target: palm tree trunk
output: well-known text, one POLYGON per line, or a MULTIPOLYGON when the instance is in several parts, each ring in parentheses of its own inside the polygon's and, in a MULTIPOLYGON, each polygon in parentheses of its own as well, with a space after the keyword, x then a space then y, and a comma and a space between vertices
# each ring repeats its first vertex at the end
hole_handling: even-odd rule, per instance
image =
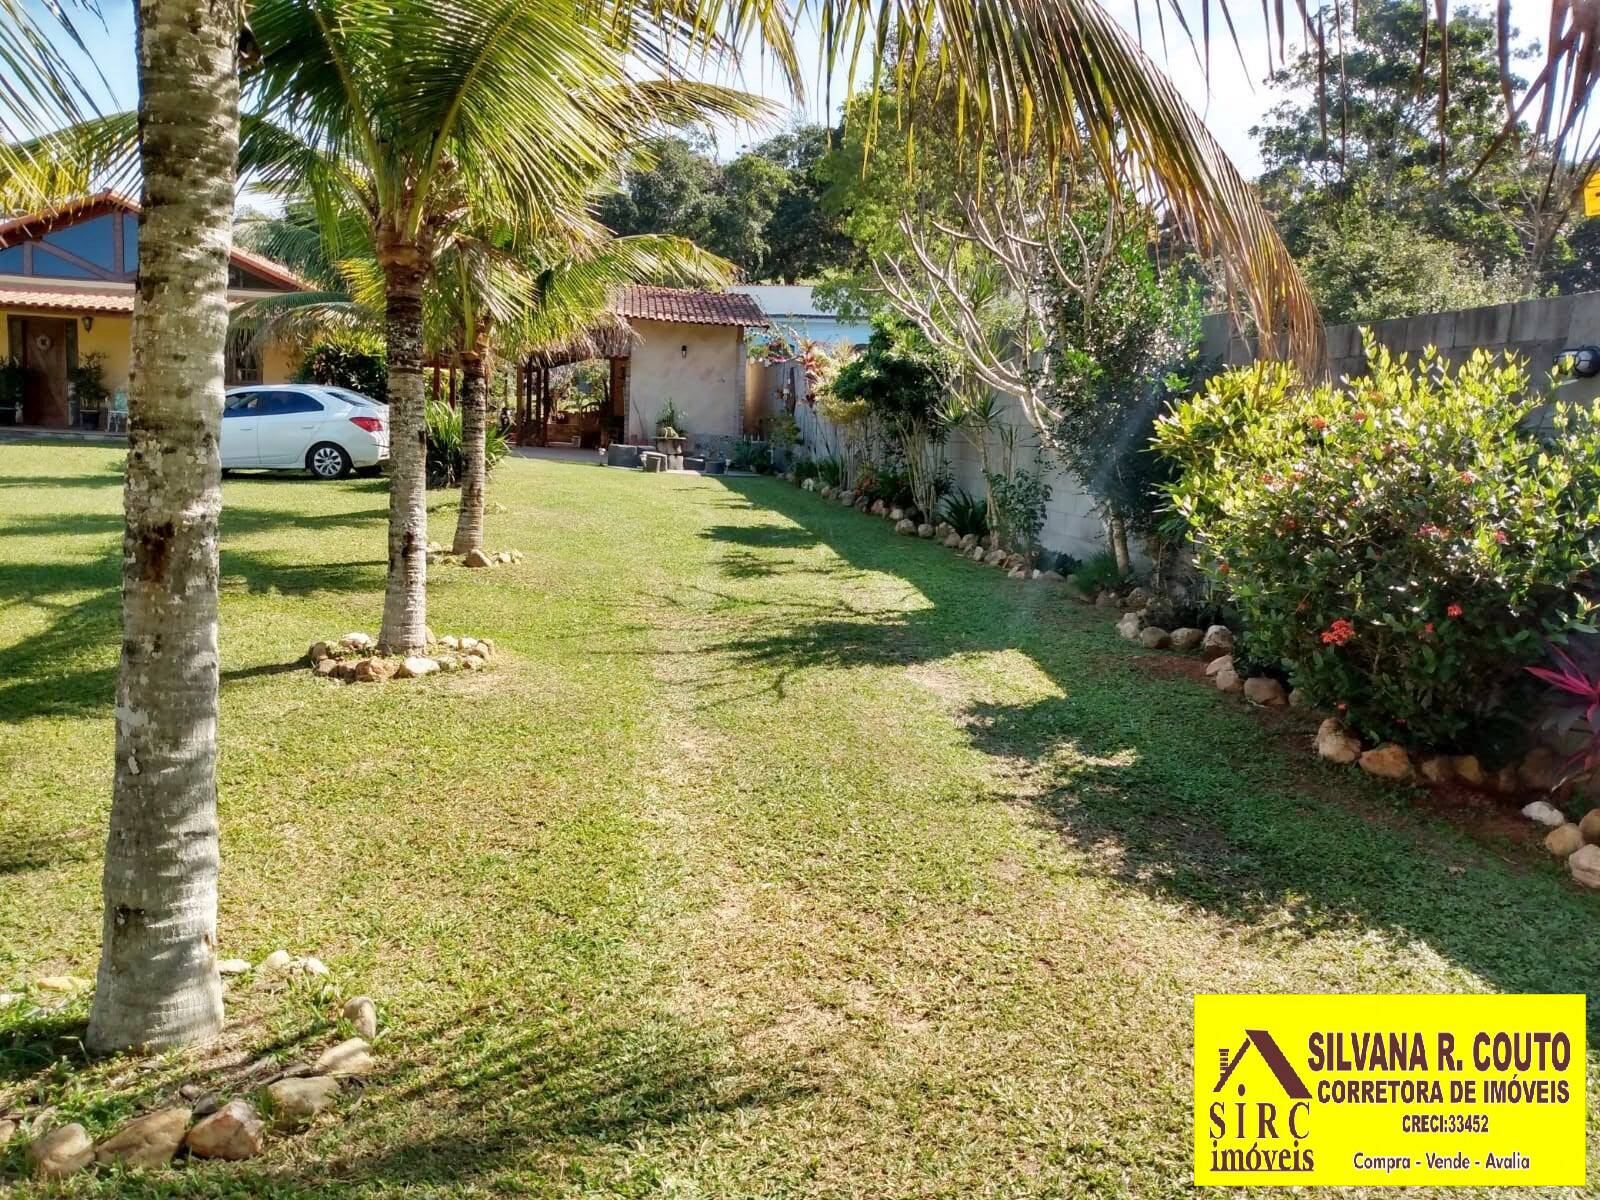
POLYGON ((458 555, 482 547, 486 473, 485 459, 487 386, 484 355, 480 347, 462 354, 462 436, 464 464, 457 524, 452 550, 458 555))
POLYGON ((391 442, 390 503, 387 586, 379 644, 390 652, 403 653, 424 648, 426 641, 426 432, 422 359, 422 287, 425 273, 421 256, 414 247, 392 247, 380 251, 385 271, 389 417, 391 442))
POLYGON ((114 785, 103 875, 103 945, 86 1042, 95 1052, 172 1047, 209 1038, 221 1029, 224 1008, 216 963, 216 923, 219 852, 216 804, 218 521, 221 505, 219 443, 228 308, 226 299, 238 140, 238 4, 227 0, 140 0, 139 13, 140 150, 144 184, 132 341, 123 567, 123 633, 117 692, 114 785))

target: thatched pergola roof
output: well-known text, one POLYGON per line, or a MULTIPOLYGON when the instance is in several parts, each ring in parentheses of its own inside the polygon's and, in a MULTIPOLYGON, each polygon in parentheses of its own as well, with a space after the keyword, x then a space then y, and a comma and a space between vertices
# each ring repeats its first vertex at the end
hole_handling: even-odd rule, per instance
POLYGON ((637 337, 630 325, 621 317, 612 315, 603 323, 595 326, 572 338, 525 351, 525 355, 535 367, 557 367, 596 358, 613 359, 629 357, 637 337))

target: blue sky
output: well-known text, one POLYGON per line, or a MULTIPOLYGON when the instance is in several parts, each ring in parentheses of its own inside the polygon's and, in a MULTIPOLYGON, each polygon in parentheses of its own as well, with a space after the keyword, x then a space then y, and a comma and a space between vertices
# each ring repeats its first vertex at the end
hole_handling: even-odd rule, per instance
MULTIPOLYGON (((1268 43, 1255 0, 1235 0, 1235 16, 1247 68, 1242 69, 1230 43, 1215 41, 1210 81, 1186 45, 1173 38, 1170 57, 1162 58, 1159 43, 1148 46, 1247 177, 1259 172, 1260 162, 1249 131, 1273 101, 1273 94, 1260 83, 1266 70, 1268 43)), ((131 0, 102 0, 102 23, 80 13, 78 19, 95 66, 106 76, 116 107, 131 107, 136 99, 133 12, 131 0)), ((739 79, 727 78, 782 104, 791 117, 824 118, 824 91, 820 78, 821 57, 815 30, 807 21, 797 37, 802 64, 807 68, 807 96, 804 104, 795 104, 772 67, 751 53, 739 79)), ((1528 36, 1539 37, 1548 22, 1549 0, 1513 0, 1513 23, 1528 36)), ((719 152, 726 157, 772 130, 727 127, 716 131, 719 152)), ((1134 27, 1134 0, 1103 0, 1112 13, 1130 29, 1134 27)), ((835 105, 843 92, 844 80, 842 67, 835 77, 835 105)), ((1145 16, 1149 20, 1152 0, 1145 0, 1145 16)), ((1457 4, 1453 9, 1487 6, 1457 4)))

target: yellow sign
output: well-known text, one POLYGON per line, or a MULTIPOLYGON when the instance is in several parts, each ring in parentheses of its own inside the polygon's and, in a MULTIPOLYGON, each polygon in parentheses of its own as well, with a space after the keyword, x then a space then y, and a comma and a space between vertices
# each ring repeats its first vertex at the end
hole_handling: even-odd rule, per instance
POLYGON ((1586 178, 1583 187, 1584 210, 1586 217, 1600 216, 1600 171, 1596 171, 1586 178))
POLYGON ((1195 1182, 1202 1185, 1579 1186, 1586 1182, 1585 995, 1196 995, 1194 1004, 1195 1182))

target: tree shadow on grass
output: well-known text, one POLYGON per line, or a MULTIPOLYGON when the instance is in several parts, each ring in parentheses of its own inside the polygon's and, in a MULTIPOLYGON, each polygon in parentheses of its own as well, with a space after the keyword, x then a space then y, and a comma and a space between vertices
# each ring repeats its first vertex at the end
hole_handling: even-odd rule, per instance
MULTIPOLYGON (((0 597, 47 613, 44 627, 0 649, 0 724, 15 723, 41 716, 80 715, 87 712, 108 711, 115 694, 116 659, 121 623, 120 582, 121 552, 111 548, 96 558, 33 563, 0 562, 0 597)), ((386 569, 384 561, 365 560, 284 565, 276 555, 224 547, 220 557, 220 586, 225 604, 229 592, 305 596, 367 594, 381 590, 386 569)), ((264 672, 257 666, 223 673, 223 684, 264 672)))
POLYGON ((65 864, 98 860, 103 847, 104 831, 82 829, 51 834, 41 833, 38 829, 19 825, 0 825, 0 880, 9 875, 26 873, 65 864))
MULTIPOLYGON (((736 679, 766 674, 778 689, 795 674, 819 669, 925 664, 968 653, 1021 652, 1053 683, 1055 695, 1022 703, 969 703, 954 715, 974 746, 993 756, 1041 821, 1093 855, 1100 869, 1127 886, 1261 932, 1310 938, 1328 927, 1382 928, 1400 946, 1419 943, 1508 992, 1595 992, 1600 973, 1600 929, 1592 897, 1580 892, 1530 839, 1523 846, 1496 844, 1428 814, 1407 793, 1318 763, 1300 745, 1286 746, 1283 726, 1193 681, 1163 678, 1144 665, 1158 659, 1117 639, 1105 614, 1075 604, 1058 588, 1012 580, 929 545, 892 536, 883 526, 771 481, 730 480, 726 483, 818 538, 855 569, 891 574, 911 584, 924 603, 892 614, 767 621, 758 636, 742 628, 714 648, 736 679)), ((1600 1031, 1600 1005, 1590 1004, 1590 1029, 1600 1031)), ((782 595, 744 601, 784 606, 782 595)))
MULTIPOLYGON (((437 1025, 397 1049, 407 1061, 394 1078, 376 1080, 355 1122, 371 1117, 373 1147, 341 1158, 336 1150, 324 1170, 343 1187, 488 1189, 514 1184, 517 1174, 627 1170, 621 1159, 645 1141, 671 1137, 676 1129, 730 1114, 769 1107, 814 1090, 808 1057, 756 1064, 733 1053, 721 1036, 675 1013, 649 1006, 629 1012, 595 1012, 584 1006, 570 1012, 539 1015, 479 1010, 437 1025), (414 1136, 396 1139, 387 1125, 393 1112, 412 1113, 414 1136)), ((358 1123, 349 1136, 358 1147, 366 1140, 358 1123)))
MULTIPOLYGON (((389 513, 385 507, 317 514, 298 514, 286 509, 248 506, 224 508, 219 525, 219 538, 225 545, 227 538, 273 531, 282 528, 319 532, 384 527, 389 513)), ((38 514, 14 513, 5 516, 3 530, 7 536, 50 538, 66 536, 120 536, 126 524, 121 513, 47 513, 38 514)))
MULTIPOLYGON (((361 1085, 359 1098, 346 1094, 337 1117, 291 1139, 275 1139, 264 1157, 230 1170, 224 1188, 279 1197, 450 1192, 522 1193, 528 1178, 582 1173, 597 1189, 628 1176, 628 1158, 647 1141, 660 1141, 730 1115, 779 1106, 818 1089, 822 1049, 756 1062, 736 1053, 723 1034, 657 1007, 598 1011, 585 1002, 559 1012, 524 1013, 503 1005, 477 1005, 419 1030, 403 1030, 379 1043, 380 1071, 361 1085)), ((9 1053, 0 1034, 0 1083, 45 1075, 62 1059, 84 1066, 82 1006, 71 1014, 31 1019, 9 1053)), ((131 1112, 162 1103, 175 1078, 170 1070, 153 1075, 135 1091, 109 1094, 96 1108, 112 1126, 131 1112)), ((169 1195, 171 1174, 100 1179, 120 1197, 169 1195)), ((309 1044, 299 1028, 282 1043, 302 1058, 321 1047, 324 1029, 309 1044)), ((222 1093, 248 1095, 254 1088, 242 1077, 222 1093)), ((254 1047, 247 1056, 266 1054, 273 1048, 254 1047)))

